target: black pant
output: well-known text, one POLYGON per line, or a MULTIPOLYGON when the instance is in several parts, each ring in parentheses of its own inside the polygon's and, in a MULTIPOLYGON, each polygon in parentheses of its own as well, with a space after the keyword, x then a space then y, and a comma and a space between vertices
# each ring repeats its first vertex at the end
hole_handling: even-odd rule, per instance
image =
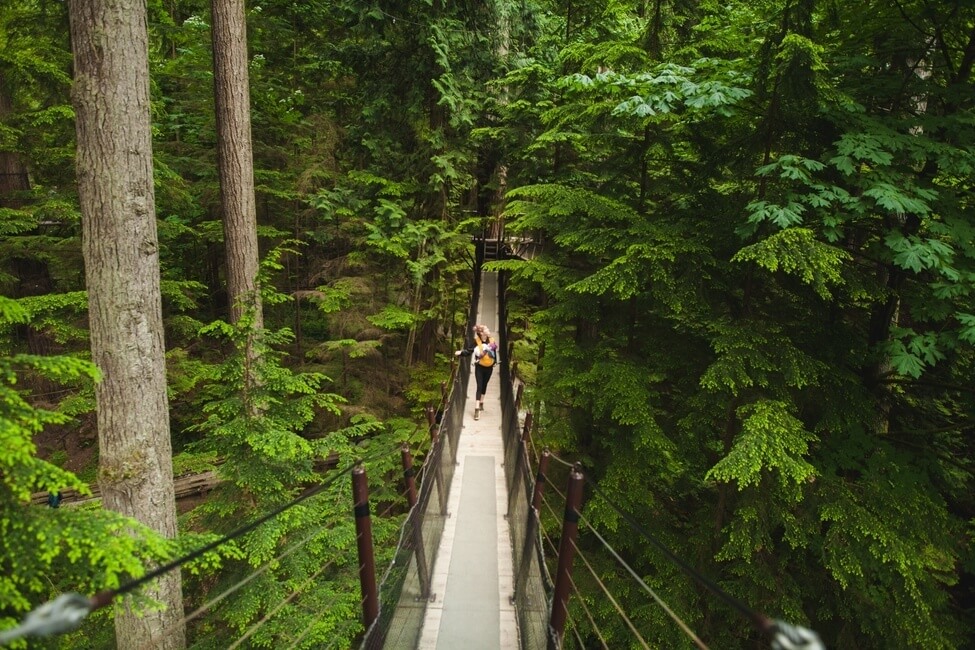
POLYGON ((477 389, 476 390, 476 401, 480 401, 486 392, 487 386, 493 372, 493 366, 485 366, 475 363, 475 371, 474 371, 477 389))

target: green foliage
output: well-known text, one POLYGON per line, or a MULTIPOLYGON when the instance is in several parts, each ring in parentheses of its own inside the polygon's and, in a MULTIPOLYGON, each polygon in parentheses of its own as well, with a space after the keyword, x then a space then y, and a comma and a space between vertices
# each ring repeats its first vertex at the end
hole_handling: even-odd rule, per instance
MULTIPOLYGON (((491 264, 513 276, 516 357, 536 383, 528 391, 546 442, 585 460, 603 487, 738 598, 767 613, 813 624, 833 648, 971 646, 970 583, 971 441, 975 276, 975 230, 971 218, 973 155, 970 5, 952 0, 935 12, 915 2, 881 5, 799 2, 604 3, 408 3, 383 9, 311 0, 253 6, 248 16, 253 132, 262 250, 273 250, 261 286, 286 288, 268 297, 263 336, 217 322, 201 342, 197 331, 225 314, 207 5, 196 0, 150 3, 153 134, 171 400, 180 448, 192 434, 201 438, 187 465, 201 470, 217 455, 232 482, 185 526, 222 531, 291 496, 316 477, 315 462, 335 450, 343 460, 385 440, 411 437, 405 418, 383 433, 367 413, 434 400, 445 333, 455 339, 468 285, 469 236, 494 212, 494 193, 509 188, 505 232, 546 241, 538 258, 491 264), (308 356, 324 364, 348 396, 365 385, 386 403, 347 405, 324 392, 325 377, 291 369, 308 356), (400 357, 413 364, 413 385, 404 389, 400 357)), ((17 359, 15 396, 42 376, 35 348, 81 349, 85 339, 83 273, 73 159, 66 4, 18 1, 0 7, 0 61, 11 111, 0 118, 0 145, 30 169, 30 190, 0 197, 0 284, 7 295, 28 295, 17 309, 0 300, 5 359, 17 359)), ((224 647, 355 542, 345 523, 319 533, 314 527, 348 512, 347 495, 324 494, 286 519, 203 563, 187 582, 191 600, 221 590, 304 534, 313 535, 308 550, 280 562, 195 630, 198 647, 224 647), (227 557, 227 574, 210 572, 227 557)), ((357 606, 351 568, 339 559, 249 641, 272 648, 311 624, 303 646, 352 645, 357 606)), ((696 591, 664 559, 628 534, 610 510, 595 503, 589 512, 650 582, 715 647, 751 647, 756 640, 741 621, 696 591)), ((607 562, 595 561, 633 619, 661 647, 690 647, 681 633, 607 562)), ((55 409, 23 412, 13 430, 47 425, 90 406, 85 387, 55 409)), ((613 648, 632 639, 607 602, 589 600, 613 648)), ((47 366, 47 371, 77 384, 86 370, 47 366)), ((40 509, 31 516, 73 517, 72 511, 40 509)), ((394 523, 381 521, 378 536, 393 534, 394 523)))
POLYGON ((282 355, 271 346, 285 343, 291 339, 291 332, 251 332, 248 318, 242 318, 237 327, 217 320, 201 332, 227 339, 236 351, 221 364, 212 368, 201 396, 206 420, 195 427, 207 433, 206 445, 225 455, 227 461, 220 471, 264 504, 264 499, 278 500, 288 493, 284 486, 294 486, 313 477, 311 462, 329 451, 322 441, 313 443, 296 434, 315 417, 317 408, 337 413, 342 399, 334 394, 319 392, 320 386, 329 379, 316 373, 296 373, 280 365, 282 355))
MULTIPOLYGON (((518 288, 511 312, 525 314, 522 354, 540 355, 531 392, 542 443, 583 460, 604 489, 730 593, 764 612, 814 626, 830 647, 947 648, 971 643, 971 617, 956 606, 969 595, 971 540, 956 533, 970 507, 973 448, 964 436, 974 404, 967 379, 973 372, 971 298, 975 293, 970 205, 973 111, 971 70, 955 76, 970 40, 971 9, 954 2, 950 45, 935 52, 918 32, 935 24, 917 5, 872 9, 810 3, 705 3, 657 6, 642 13, 617 4, 549 7, 561 23, 560 49, 520 51, 506 80, 511 99, 498 126, 482 135, 511 148, 506 230, 546 242, 535 259, 491 265, 511 273, 518 288)), ((617 549, 636 559, 640 571, 712 646, 736 648, 755 644, 745 625, 699 594, 658 554, 632 538, 614 515, 595 500, 586 507, 617 549)), ((653 645, 691 647, 668 620, 643 608, 646 594, 630 595, 610 565, 597 563, 601 577, 619 587, 626 610, 653 645)), ((605 639, 631 639, 611 609, 594 601, 592 609, 605 639)))
POLYGON ((410 328, 416 321, 415 316, 407 310, 391 305, 387 305, 382 312, 369 317, 369 321, 375 325, 390 330, 410 328))
POLYGON ((954 630, 938 610, 946 605, 944 587, 955 583, 956 552, 950 540, 956 528, 945 511, 945 505, 921 475, 909 469, 911 463, 888 448, 882 447, 869 455, 863 466, 865 477, 858 484, 865 494, 853 494, 854 487, 845 481, 832 479, 822 489, 824 500, 819 516, 826 525, 821 544, 829 574, 843 589, 845 602, 854 594, 866 599, 871 606, 865 612, 864 626, 874 635, 895 637, 903 647, 953 647, 954 630), (894 620, 880 612, 879 607, 889 606, 891 595, 895 606, 904 615, 894 620))
MULTIPOLYGON (((87 491, 71 474, 35 457, 36 449, 31 440, 32 435, 41 431, 45 426, 64 423, 69 418, 60 412, 34 408, 16 388, 19 373, 26 369, 58 382, 69 383, 84 377, 97 380, 99 373, 90 362, 64 356, 44 357, 29 355, 14 355, 0 360, 0 403, 3 407, 4 456, 2 485, 9 498, 22 504, 29 503, 31 492, 42 490, 57 491, 67 486, 87 491)), ((0 297, 0 324, 26 323, 30 313, 15 301, 0 297)))
POLYGON ((761 242, 741 249, 733 256, 732 261, 750 261, 774 273, 779 270, 787 274, 796 276, 805 284, 810 285, 821 298, 828 299, 832 297, 829 285, 842 285, 842 265, 851 259, 850 254, 839 248, 817 241, 812 231, 804 228, 787 228, 770 236, 761 242))
POLYGON ((748 89, 734 84, 745 84, 748 80, 736 71, 725 68, 720 62, 702 59, 689 66, 662 64, 653 72, 627 76, 609 72, 600 75, 594 80, 584 75, 578 75, 572 79, 582 86, 598 86, 604 84, 609 87, 627 92, 636 91, 642 93, 633 96, 617 105, 613 110, 613 115, 630 115, 641 118, 673 113, 683 113, 687 111, 713 110, 722 115, 731 115, 730 107, 738 104, 752 94, 748 89), (710 68, 715 77, 704 81, 694 78, 710 68))
POLYGON ((324 344, 325 349, 331 351, 337 351, 351 359, 361 358, 367 355, 369 351, 374 350, 380 346, 380 342, 375 340, 369 341, 357 341, 353 339, 330 340, 324 344))
MULTIPOLYGON (((342 468, 358 455, 357 442, 382 430, 380 422, 360 417, 344 427, 312 440, 301 433, 323 411, 338 415, 343 398, 321 390, 328 378, 321 374, 296 372, 282 365, 285 356, 277 348, 291 340, 290 331, 254 331, 248 316, 233 325, 218 321, 204 328, 203 333, 226 341, 233 349, 226 359, 209 371, 199 397, 205 419, 193 428, 205 436, 193 446, 224 459, 217 471, 227 480, 211 500, 197 509, 192 517, 220 531, 235 527, 297 496, 306 486, 322 481, 317 464, 332 456, 342 468)), ((316 603, 334 602, 316 628, 316 637, 355 634, 345 628, 346 614, 358 603, 350 586, 355 579, 355 541, 351 518, 342 515, 348 508, 348 493, 344 484, 292 509, 241 539, 238 553, 220 572, 213 589, 218 590, 267 563, 300 540, 307 540, 237 593, 233 600, 222 604, 198 630, 200 647, 219 646, 228 634, 239 637, 295 590, 300 594, 289 607, 275 613, 272 624, 260 627, 253 637, 255 643, 272 644, 310 623, 310 611, 316 611, 316 603)), ((392 535, 392 524, 377 522, 377 545, 392 535)))
POLYGON ((33 172, 39 178, 54 181, 53 186, 71 180, 71 162, 73 155, 73 113, 69 96, 71 51, 68 39, 66 6, 46 6, 42 3, 17 1, 6 4, 0 11, 0 67, 4 72, 4 95, 9 111, 2 116, 3 125, 0 135, 4 151, 25 155, 35 166, 33 172))
POLYGON ((330 286, 318 287, 318 293, 312 297, 321 312, 325 314, 336 312, 349 305, 352 300, 355 287, 353 283, 347 279, 339 279, 330 286))
POLYGON ((64 294, 49 294, 24 298, 20 302, 27 312, 32 327, 38 330, 48 332, 56 342, 63 343, 87 339, 87 330, 77 324, 80 317, 86 313, 87 307, 87 293, 80 291, 64 294))
POLYGON ((905 237, 901 232, 890 232, 885 239, 886 246, 894 253, 893 258, 894 263, 903 268, 916 273, 929 269, 937 269, 943 271, 948 271, 949 279, 958 279, 957 273, 950 270, 950 265, 954 252, 950 245, 935 239, 922 239, 916 236, 905 237))
MULTIPOLYGON (((57 509, 30 505, 33 492, 57 493, 69 488, 90 495, 89 487, 70 472, 38 457, 33 437, 48 427, 68 422, 70 418, 64 411, 39 408, 33 405, 29 394, 20 390, 18 384, 24 373, 35 374, 72 389, 83 383, 98 380, 100 374, 90 362, 66 356, 16 355, 0 357, 0 501, 6 505, 0 521, 0 554, 3 570, 0 574, 0 627, 11 627, 27 611, 63 591, 76 591, 86 595, 119 586, 122 581, 142 574, 147 563, 168 557, 173 549, 169 542, 137 522, 99 507, 64 507, 57 509)), ((12 299, 0 297, 0 325, 28 322, 30 311, 12 299)))
POLYGON ((738 416, 742 422, 742 430, 727 454, 707 473, 706 477, 728 482, 735 482, 739 489, 762 485, 764 474, 773 473, 778 488, 783 492, 787 491, 791 500, 798 502, 802 499, 802 485, 814 479, 817 470, 805 459, 809 452, 809 443, 816 440, 815 436, 804 428, 803 423, 789 412, 790 405, 782 402, 766 400, 738 408, 738 416))
POLYGON ((933 367, 939 360, 944 360, 945 356, 939 345, 938 336, 933 333, 920 334, 909 328, 894 328, 891 333, 892 338, 887 344, 884 351, 887 355, 892 366, 900 374, 918 379, 927 368, 933 367))
POLYGON ((194 454, 184 453, 175 454, 172 459, 174 477, 197 474, 214 470, 218 464, 218 455, 214 452, 194 454))

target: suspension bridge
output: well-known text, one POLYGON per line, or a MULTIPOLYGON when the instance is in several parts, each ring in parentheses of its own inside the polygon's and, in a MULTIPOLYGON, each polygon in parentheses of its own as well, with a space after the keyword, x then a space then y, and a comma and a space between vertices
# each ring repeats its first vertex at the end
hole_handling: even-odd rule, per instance
MULTIPOLYGON (((376 566, 371 530, 368 479, 361 464, 331 468, 322 484, 218 540, 115 588, 91 596, 64 594, 29 613, 18 627, 0 631, 0 646, 24 638, 50 636, 74 630, 87 615, 234 538, 244 535, 343 478, 351 477, 361 592, 360 647, 366 650, 471 649, 611 648, 587 603, 595 599, 611 604, 631 637, 626 646, 650 648, 646 636, 593 566, 595 552, 601 565, 611 560, 628 580, 665 613, 691 646, 706 649, 708 644, 627 563, 583 513, 584 493, 606 502, 643 540, 656 548, 694 582, 746 618, 775 650, 824 648, 814 631, 767 617, 735 599, 660 542, 587 477, 580 466, 534 444, 531 413, 523 403, 524 387, 508 340, 504 275, 481 271, 483 262, 507 256, 532 256, 536 248, 524 241, 505 246, 498 233, 478 239, 468 327, 480 322, 498 333, 501 351, 478 418, 474 419, 474 385, 469 361, 459 361, 442 387, 440 404, 427 408, 431 444, 417 472, 409 446, 386 452, 400 455, 408 510, 391 563, 376 566), (595 585, 596 593, 580 593, 579 585, 595 585), (559 531, 542 524, 542 520, 561 522, 559 531), (586 552, 580 551, 580 535, 587 537, 586 552)), ((193 621, 268 567, 270 562, 186 616, 181 623, 193 621)), ((228 648, 244 647, 257 629, 299 593, 300 588, 236 639, 228 640, 228 648)), ((288 647, 300 648, 310 629, 295 631, 288 647)), ((310 536, 282 550, 277 559, 296 551, 310 536)))

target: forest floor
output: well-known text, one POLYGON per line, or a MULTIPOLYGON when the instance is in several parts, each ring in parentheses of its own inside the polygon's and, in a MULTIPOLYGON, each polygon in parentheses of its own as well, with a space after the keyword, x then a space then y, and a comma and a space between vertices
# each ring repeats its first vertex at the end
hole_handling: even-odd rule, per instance
POLYGON ((75 422, 68 425, 56 426, 49 426, 35 435, 33 439, 38 451, 38 456, 63 469, 73 472, 84 482, 93 482, 97 476, 98 450, 97 432, 94 413, 80 416, 75 422))

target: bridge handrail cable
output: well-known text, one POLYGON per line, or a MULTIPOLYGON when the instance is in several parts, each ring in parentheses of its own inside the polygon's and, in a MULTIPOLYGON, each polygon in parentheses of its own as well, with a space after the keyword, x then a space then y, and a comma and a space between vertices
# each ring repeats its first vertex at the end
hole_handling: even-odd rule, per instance
MULTIPOLYGON (((718 597, 752 623, 755 628, 762 633, 771 637, 771 645, 772 649, 791 648, 810 650, 824 650, 825 646, 814 631, 779 620, 773 619, 751 608, 731 595, 711 580, 696 570, 673 552, 612 499, 587 473, 583 472, 586 484, 637 533, 652 544, 672 563, 687 575, 718 597)), ((619 556, 602 538, 595 529, 579 512, 579 519, 593 532, 599 537, 614 556, 619 556)), ((653 596, 653 592, 627 564, 623 563, 632 576, 653 596)), ((549 451, 550 456, 562 465, 569 467, 579 467, 549 451)), ((693 634, 679 619, 672 617, 686 633, 693 634)), ((707 647, 695 636, 691 636, 700 647, 707 647)))
MULTIPOLYGON (((596 529, 585 516, 580 513, 578 518, 596 537, 614 558, 649 595, 697 646, 703 650, 707 650, 707 646, 652 588, 642 579, 630 565, 626 563, 620 555, 596 529)), ((566 496, 549 477, 544 476, 546 482, 565 502, 566 496)), ((550 456, 563 466, 570 467, 575 467, 575 465, 566 461, 549 451, 550 456)), ((553 516, 557 516, 550 505, 546 503, 553 516)), ((577 553, 582 554, 576 545, 577 553)), ((600 579, 594 574, 598 583, 600 579)), ((586 562, 587 566, 592 570, 591 566, 586 562)), ((620 612, 624 619, 626 615, 620 612)), ((606 594, 612 599, 611 594, 606 594)), ((639 636, 634 629, 630 628, 639 636)), ((584 605, 584 601, 580 601, 584 605)))
MULTIPOLYGON (((608 650, 608 645, 604 635, 595 621, 589 608, 574 579, 570 576, 570 584, 572 589, 590 624, 592 631, 594 632, 604 648, 608 650)), ((559 515, 552 506, 549 500, 543 495, 541 501, 553 518, 557 520, 559 515)), ((548 534, 543 531, 543 534, 554 556, 558 554, 558 546, 553 542, 548 534)), ((573 621, 572 622, 574 631, 578 637, 580 634, 573 621)))
MULTIPOLYGON (((112 603, 116 598, 130 593, 151 581, 192 561, 217 548, 254 530, 263 524, 324 491, 363 462, 380 458, 392 450, 382 450, 351 462, 345 468, 331 472, 326 478, 294 499, 273 509, 262 516, 228 533, 217 539, 149 571, 140 577, 129 580, 115 588, 104 590, 90 597, 75 593, 65 593, 29 612, 18 626, 0 632, 0 645, 28 636, 49 636, 68 632, 78 628, 87 615, 112 603)), ((393 449, 400 448, 398 443, 393 449)))

